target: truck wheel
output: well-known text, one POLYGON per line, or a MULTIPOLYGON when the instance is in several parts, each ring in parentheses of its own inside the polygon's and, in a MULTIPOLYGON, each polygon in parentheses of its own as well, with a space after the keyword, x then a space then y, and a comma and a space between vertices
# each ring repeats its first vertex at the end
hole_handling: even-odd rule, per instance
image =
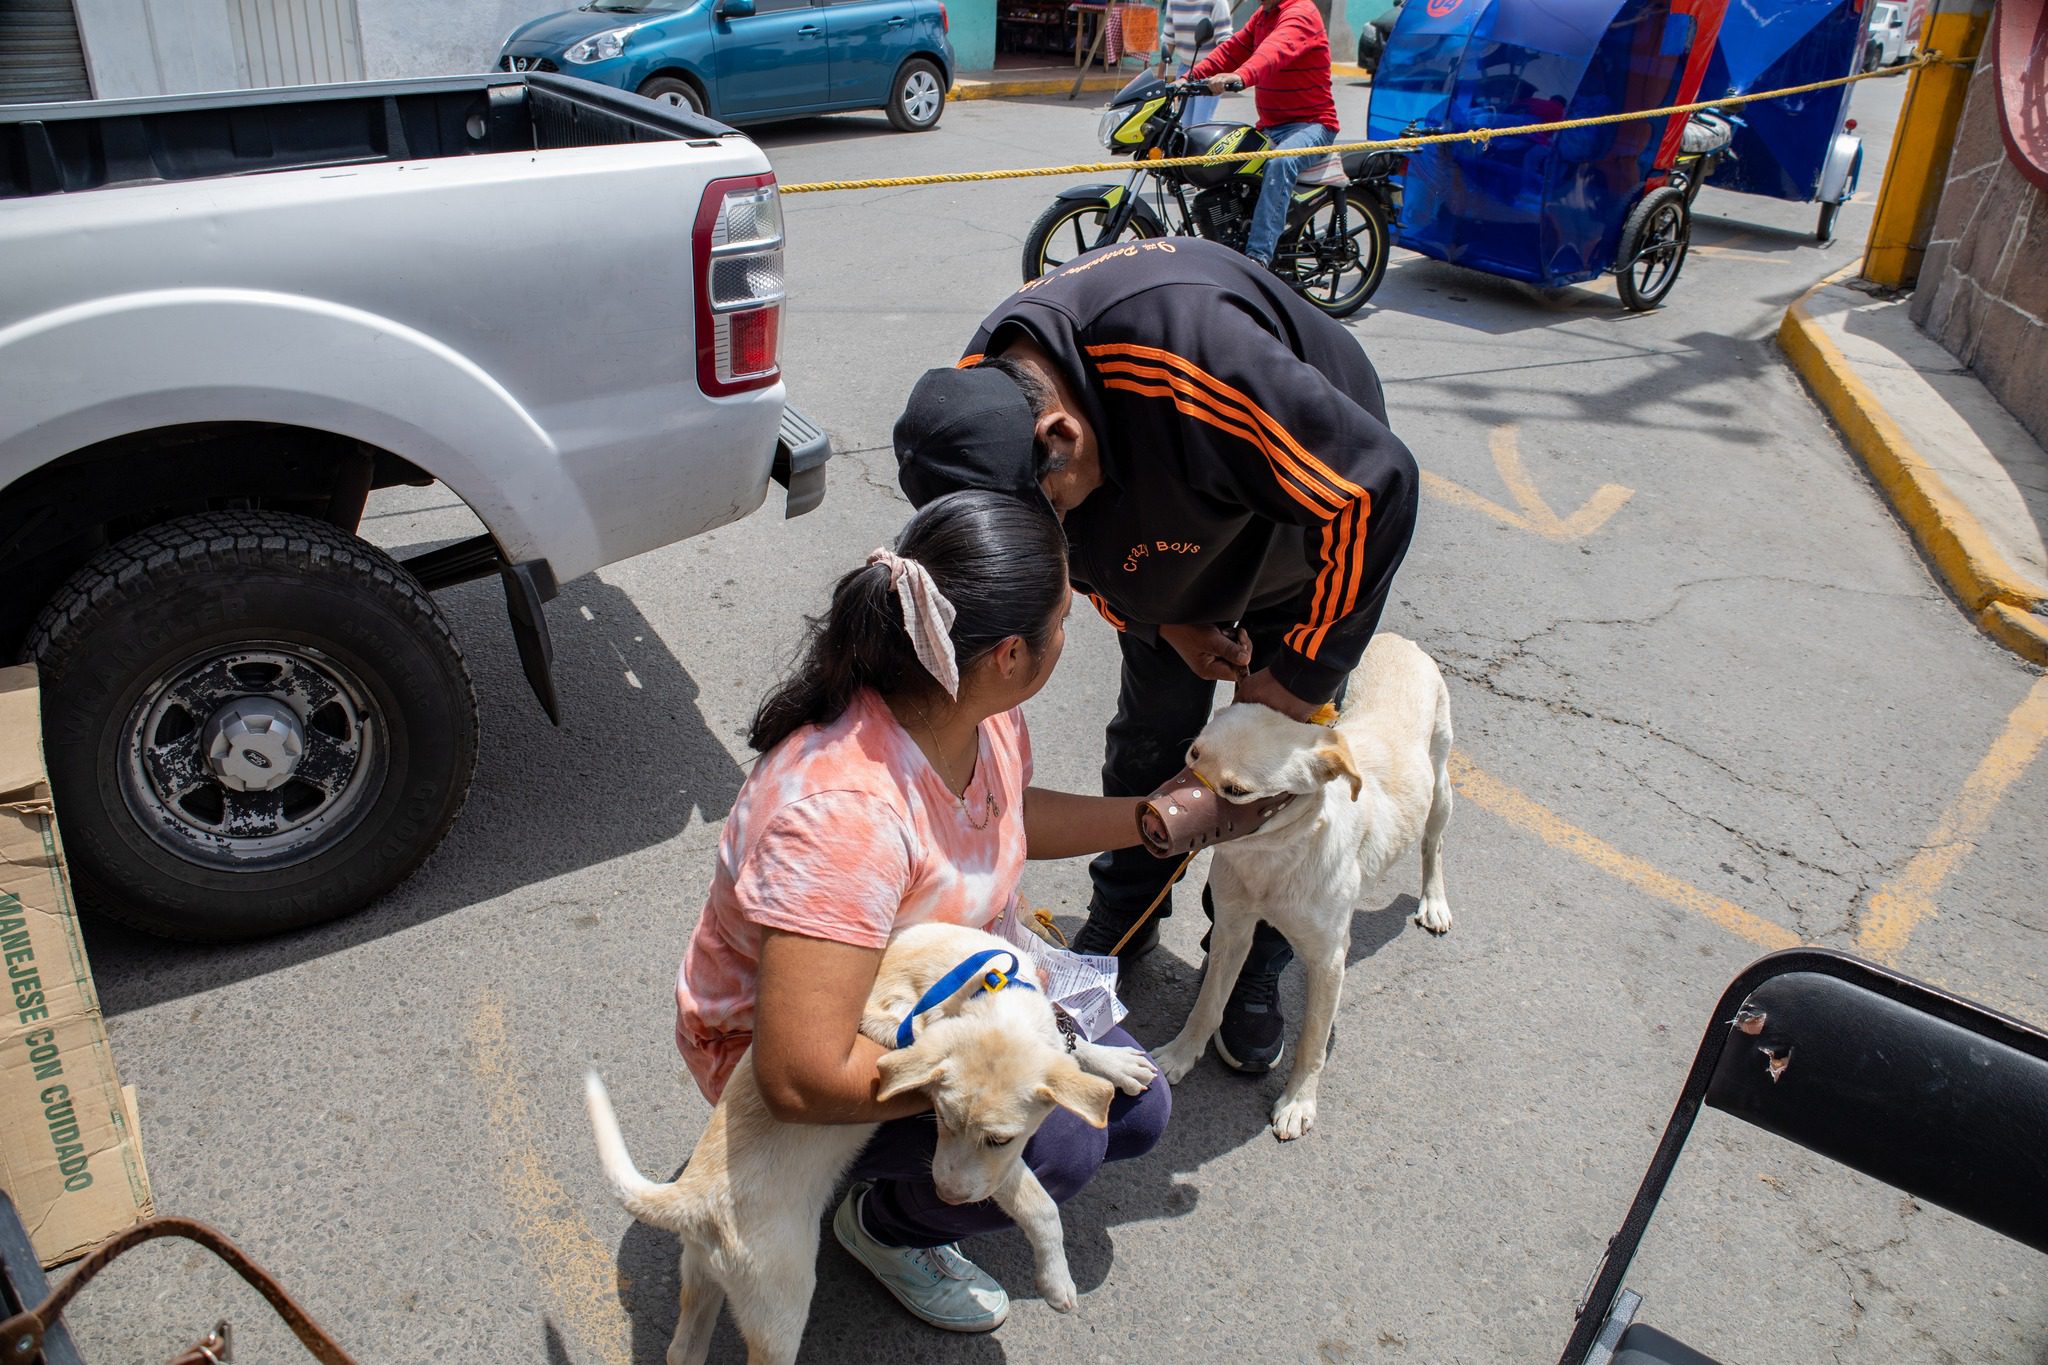
POLYGON ((241 940, 317 924, 359 909, 406 877, 438 845, 464 802, 477 755, 476 705, 469 674, 447 622, 429 596, 389 556, 329 524, 283 512, 239 511, 191 516, 152 527, 101 551, 46 606, 29 640, 40 669, 46 754, 63 838, 82 900, 148 933, 206 941, 241 940))
POLYGON ((926 131, 936 126, 943 111, 946 95, 941 72, 929 62, 921 58, 907 61, 897 74, 886 110, 890 122, 897 130, 907 132, 926 131))

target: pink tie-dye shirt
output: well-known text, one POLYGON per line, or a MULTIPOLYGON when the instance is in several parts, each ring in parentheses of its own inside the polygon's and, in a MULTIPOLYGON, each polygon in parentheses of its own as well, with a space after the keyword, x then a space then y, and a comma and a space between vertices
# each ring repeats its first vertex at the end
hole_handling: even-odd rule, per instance
POLYGON ((1021 710, 1005 712, 982 723, 976 768, 963 803, 944 783, 877 693, 863 691, 837 721, 800 730, 761 757, 739 792, 722 834, 712 886, 678 974, 677 1043, 701 1091, 714 1102, 752 1037, 761 945, 767 928, 879 950, 895 929, 933 920, 986 928, 1014 899, 1025 859, 1023 795, 1033 776, 1030 743, 1021 710))

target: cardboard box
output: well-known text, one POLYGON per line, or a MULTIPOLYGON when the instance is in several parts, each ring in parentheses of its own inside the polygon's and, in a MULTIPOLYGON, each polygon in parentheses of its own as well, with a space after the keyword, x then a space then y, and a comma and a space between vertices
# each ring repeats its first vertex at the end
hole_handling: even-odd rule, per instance
POLYGON ((45 1267, 73 1259, 154 1212, 132 1107, 118 1081, 66 874, 42 753, 38 690, 33 666, 0 669, 0 975, 0 1176, 45 1267))

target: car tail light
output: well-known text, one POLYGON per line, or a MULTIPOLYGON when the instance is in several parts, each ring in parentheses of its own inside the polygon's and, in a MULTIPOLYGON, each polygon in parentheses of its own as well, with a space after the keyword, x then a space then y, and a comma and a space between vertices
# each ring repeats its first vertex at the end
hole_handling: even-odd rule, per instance
POLYGON ((696 319, 699 387, 708 395, 724 396, 766 387, 779 379, 778 347, 780 315, 785 298, 783 271, 783 233, 778 191, 773 174, 716 179, 706 188, 693 231, 692 245, 698 273, 696 319))
POLYGON ((941 4, 939 8, 942 30, 942 34, 949 33, 949 16, 945 5, 941 4))

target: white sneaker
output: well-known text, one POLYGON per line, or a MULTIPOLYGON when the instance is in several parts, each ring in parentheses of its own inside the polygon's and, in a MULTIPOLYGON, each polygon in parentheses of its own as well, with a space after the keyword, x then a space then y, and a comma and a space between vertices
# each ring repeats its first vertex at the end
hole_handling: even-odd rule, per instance
POLYGON ((860 1217, 860 1206, 869 1186, 863 1182, 852 1186, 833 1216, 833 1230, 839 1243, 874 1274, 878 1280, 910 1313, 930 1325, 950 1332, 975 1333, 992 1331, 1006 1320, 1009 1304, 1006 1293, 992 1278, 961 1254, 955 1244, 931 1248, 894 1248, 879 1243, 866 1232, 860 1217))

